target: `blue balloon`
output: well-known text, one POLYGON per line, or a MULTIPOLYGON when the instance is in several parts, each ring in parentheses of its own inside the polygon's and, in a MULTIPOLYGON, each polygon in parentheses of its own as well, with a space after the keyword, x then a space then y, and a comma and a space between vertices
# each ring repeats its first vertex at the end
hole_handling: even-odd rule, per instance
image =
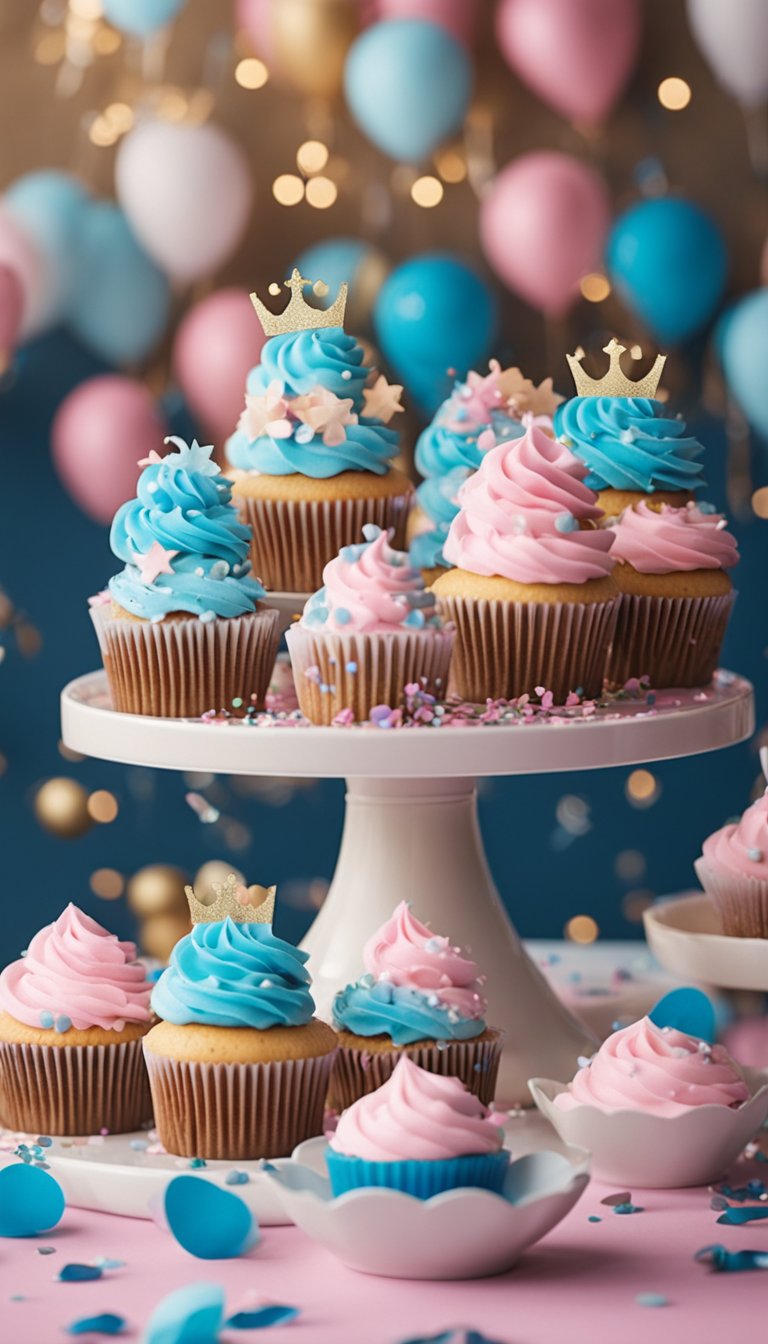
POLYGON ((694 987, 678 987, 668 992, 659 999, 651 1009, 648 1015, 655 1025, 661 1028, 670 1027, 687 1035, 712 1043, 716 1038, 716 1017, 714 1005, 704 992, 694 987))
POLYGON ((103 0, 103 15, 112 26, 131 36, 146 37, 166 26, 172 21, 184 6, 187 0, 103 0))
POLYGON ((370 324, 371 305, 389 269, 387 258, 378 248, 362 240, 348 237, 339 237, 320 242, 303 251, 294 263, 304 276, 312 280, 323 280, 329 287, 328 296, 315 300, 320 308, 327 308, 333 302, 341 284, 346 281, 349 286, 346 327, 354 332, 367 329, 370 324))
POLYGON ((696 204, 678 198, 666 197, 645 200, 633 206, 616 221, 608 241, 606 256, 609 273, 618 292, 631 311, 644 322, 661 343, 674 345, 686 340, 705 326, 714 313, 723 293, 727 270, 727 254, 722 236, 714 220, 696 204))
POLYGON ((71 291, 72 277, 72 259, 83 209, 90 198, 85 186, 72 173, 56 170, 41 170, 24 175, 11 185, 4 197, 4 204, 38 246, 46 261, 49 284, 53 286, 48 311, 50 325, 62 318, 71 291))
POLYGON ((130 364, 142 359, 159 340, 167 324, 170 308, 170 291, 168 279, 140 247, 120 207, 110 202, 94 202, 83 212, 74 259, 73 290, 67 314, 70 327, 88 347, 113 364, 130 364))
POLYGON ((417 19, 400 19, 375 24, 358 37, 348 53, 344 75, 345 96, 351 112, 363 132, 377 147, 399 161, 418 162, 432 153, 448 135, 460 128, 467 111, 472 85, 472 69, 466 49, 440 25, 417 19))
POLYGON ((478 365, 490 354, 497 327, 497 306, 494 293, 476 271, 459 257, 445 253, 431 253, 417 256, 397 267, 382 285, 374 309, 374 322, 377 341, 388 362, 422 409, 431 415, 449 390, 454 376, 448 372, 451 368, 461 374, 478 365))
POLYGON ((754 429, 768 441, 768 286, 745 297, 730 310, 722 341, 722 362, 728 387, 754 429))

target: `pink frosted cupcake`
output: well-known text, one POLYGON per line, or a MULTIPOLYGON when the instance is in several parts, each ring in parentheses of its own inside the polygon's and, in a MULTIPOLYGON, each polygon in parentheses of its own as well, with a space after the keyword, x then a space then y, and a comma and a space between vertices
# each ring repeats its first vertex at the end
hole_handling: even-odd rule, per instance
POLYGON ((739 561, 736 539, 727 531, 724 517, 692 502, 680 507, 643 501, 624 511, 611 527, 614 537, 615 578, 621 594, 615 635, 607 672, 609 680, 622 686, 628 679, 647 675, 652 685, 660 687, 690 687, 708 684, 715 670, 735 596, 727 571, 739 561))
POLYGON ((704 840, 702 856, 694 864, 699 879, 718 910, 725 934, 738 937, 768 938, 768 790, 745 811, 738 823, 728 823, 704 840))
POLYGON ((332 1012, 340 1048, 334 1067, 329 1100, 333 1108, 341 1111, 361 1096, 380 1087, 389 1078, 403 1054, 433 1073, 458 1077, 468 1089, 487 1104, 494 1098, 503 1034, 487 1025, 483 978, 476 963, 446 937, 435 934, 415 917, 406 901, 401 901, 385 924, 373 934, 363 948, 364 975, 335 995, 332 1012))
POLYGON ((337 1196, 361 1187, 377 1186, 395 1189, 423 1200, 451 1189, 471 1187, 502 1191, 510 1154, 503 1146, 502 1117, 493 1115, 457 1078, 436 1076, 402 1056, 387 1083, 359 1100, 343 1113, 325 1154, 333 1193, 337 1196))
POLYGON ((454 632, 445 628, 419 571, 411 568, 407 554, 393 549, 386 533, 372 523, 363 527, 364 543, 345 547, 323 570, 324 586, 308 600, 301 618, 286 634, 300 709, 313 723, 330 725, 342 712, 357 721, 367 720, 374 705, 399 706, 405 685, 417 683, 440 698, 445 696, 454 632))
POLYGON ((150 988, 133 942, 122 942, 70 902, 58 919, 35 935, 25 956, 7 966, 0 976, 0 1107, 3 1123, 10 1129, 38 1134, 73 1135, 133 1131, 151 1116, 151 1103, 142 1052, 142 1038, 151 1026, 150 988))
POLYGON ((551 439, 541 428, 530 422, 523 437, 487 451, 478 470, 459 491, 460 510, 452 522, 444 548, 445 559, 457 567, 441 575, 432 587, 442 614, 457 626, 451 683, 463 699, 482 703, 487 697, 511 699, 542 686, 552 692, 556 703, 563 703, 569 692, 580 690, 589 697, 599 694, 615 621, 618 594, 612 575, 612 533, 594 527, 601 514, 595 493, 583 483, 586 469, 565 446, 551 439))
POLYGON ((602 1045, 589 1064, 579 1070, 567 1088, 555 1097, 554 1104, 559 1110, 570 1110, 579 1106, 591 1106, 607 1112, 627 1110, 648 1112, 660 1117, 673 1118, 699 1106, 716 1105, 735 1108, 749 1100, 750 1090, 738 1067, 722 1046, 709 1044, 670 1027, 658 1027, 648 1016, 612 1034, 602 1045))

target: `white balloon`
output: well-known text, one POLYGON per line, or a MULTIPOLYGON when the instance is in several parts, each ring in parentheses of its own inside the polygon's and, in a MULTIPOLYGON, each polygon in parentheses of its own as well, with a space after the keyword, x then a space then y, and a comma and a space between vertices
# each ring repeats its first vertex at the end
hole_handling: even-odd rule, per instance
POLYGON ((746 107, 760 107, 768 98, 768 0, 688 0, 688 18, 694 36, 705 57, 724 88, 746 107))
POLYGON ((228 134, 212 123, 194 126, 149 120, 138 125, 123 139, 117 155, 115 177, 117 197, 142 245, 157 264, 178 282, 191 282, 210 275, 231 255, 243 235, 251 209, 253 192, 248 163, 244 153, 228 134))

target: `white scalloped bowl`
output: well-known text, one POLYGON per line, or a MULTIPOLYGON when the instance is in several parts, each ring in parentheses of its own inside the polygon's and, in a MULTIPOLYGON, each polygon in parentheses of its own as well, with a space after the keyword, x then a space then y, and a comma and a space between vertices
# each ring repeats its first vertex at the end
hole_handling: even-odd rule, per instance
POLYGON ((455 1189, 423 1201, 390 1189, 365 1187, 334 1198, 323 1170, 326 1140, 317 1138, 297 1147, 293 1161, 267 1174, 279 1187, 284 1210, 297 1225, 351 1269, 384 1277, 433 1280, 475 1278, 499 1274, 513 1267, 523 1253, 561 1221, 578 1200, 589 1181, 589 1159, 586 1153, 535 1152, 510 1162, 503 1195, 480 1189, 455 1189))
POLYGON ((591 1105, 579 1105, 564 1111, 554 1104, 556 1096, 566 1090, 566 1084, 540 1078, 530 1079, 528 1085, 538 1110, 548 1119, 563 1142, 586 1149, 592 1154, 592 1172, 597 1179, 627 1187, 666 1188, 706 1185, 722 1177, 747 1144, 755 1137, 768 1116, 768 1085, 764 1074, 743 1070, 753 1095, 737 1109, 719 1105, 699 1105, 676 1117, 665 1117, 630 1109, 608 1112, 591 1105))

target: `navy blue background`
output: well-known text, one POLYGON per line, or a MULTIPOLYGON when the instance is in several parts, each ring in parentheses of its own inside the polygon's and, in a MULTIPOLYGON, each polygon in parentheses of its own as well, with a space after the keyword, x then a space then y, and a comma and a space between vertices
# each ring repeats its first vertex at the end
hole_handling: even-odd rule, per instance
MULTIPOLYGON (((58 692, 67 680, 98 665, 99 657, 85 598, 102 587, 115 568, 105 530, 84 517, 59 485, 51 464, 48 440, 51 418, 60 399, 75 382, 102 369, 64 336, 52 336, 23 352, 12 385, 0 394, 0 583, 43 635, 39 656, 26 661, 11 645, 0 671, 0 751, 8 761, 0 782, 1 960, 15 956, 32 932, 72 899, 117 931, 131 931, 134 922, 125 902, 102 902, 89 891, 89 876, 105 865, 128 875, 146 863, 172 863, 191 873, 207 858, 230 858, 252 881, 279 882, 285 894, 278 916, 279 931, 297 938, 311 918, 306 883, 332 874, 342 820, 342 785, 329 782, 290 790, 258 781, 253 797, 236 792, 232 781, 221 780, 210 791, 225 815, 249 829, 247 847, 228 850, 222 825, 203 826, 184 800, 191 783, 177 774, 130 769, 96 761, 69 763, 59 753, 58 692), (32 803, 36 786, 51 775, 79 778, 87 788, 109 788, 121 803, 117 821, 69 842, 50 835, 35 820, 32 803)), ((481 794, 481 820, 492 870, 519 928, 525 935, 560 936, 566 919, 577 913, 593 914, 604 937, 639 936, 640 926, 626 921, 621 905, 630 888, 662 894, 691 884, 693 863, 705 834, 746 805, 758 773, 755 742, 712 755, 650 767, 662 785, 658 801, 645 811, 631 807, 624 792, 628 769, 485 782, 481 794), (577 838, 558 828, 555 809, 566 793, 587 800, 591 829, 577 838), (646 872, 627 882, 616 873, 617 856, 624 850, 641 851, 646 872)), ((722 662, 757 682, 759 725, 768 713, 765 686, 767 526, 754 519, 737 526, 743 557, 736 580, 740 594, 722 662)), ((708 498, 724 504, 725 437, 722 424, 688 417, 707 446, 708 498)), ((188 429, 183 412, 172 415, 175 431, 188 429)), ((418 907, 418 890, 404 894, 418 907)))

